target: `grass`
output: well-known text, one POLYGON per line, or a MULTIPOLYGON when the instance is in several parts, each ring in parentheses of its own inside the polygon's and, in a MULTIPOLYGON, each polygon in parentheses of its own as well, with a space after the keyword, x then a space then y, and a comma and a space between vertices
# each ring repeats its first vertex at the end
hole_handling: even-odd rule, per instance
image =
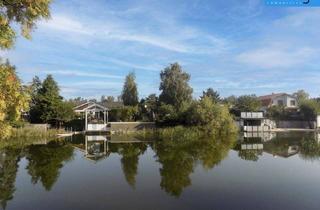
POLYGON ((5 147, 8 146, 14 146, 21 147, 36 143, 49 142, 49 141, 57 139, 57 134, 64 133, 66 132, 62 129, 51 129, 45 130, 33 127, 23 127, 19 128, 13 128, 10 137, 0 140, 0 149, 5 147))

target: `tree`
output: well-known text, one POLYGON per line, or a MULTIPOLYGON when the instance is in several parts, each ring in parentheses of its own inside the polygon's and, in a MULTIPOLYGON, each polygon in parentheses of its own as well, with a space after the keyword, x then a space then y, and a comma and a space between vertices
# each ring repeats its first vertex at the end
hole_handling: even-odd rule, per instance
POLYGON ((299 104, 303 102, 304 100, 308 100, 309 99, 309 95, 306 91, 302 90, 298 90, 297 92, 293 93, 294 94, 292 95, 296 97, 299 104))
POLYGON ((220 100, 220 96, 218 92, 213 90, 212 88, 209 88, 205 91, 203 91, 203 96, 202 94, 201 99, 206 98, 204 97, 208 97, 215 103, 216 103, 220 102, 221 98, 220 100))
POLYGON ((261 106, 261 103, 255 95, 243 95, 238 98, 235 105, 235 109, 236 109, 240 112, 251 112, 258 111, 261 106))
POLYGON ((35 26, 35 22, 43 18, 47 20, 50 16, 49 5, 51 2, 51 0, 1 0, 0 3, 0 48, 7 49, 12 47, 16 36, 16 32, 14 30, 12 26, 13 24, 20 25, 21 29, 21 33, 25 38, 30 39, 31 38, 30 34, 35 26))
POLYGON ((174 106, 177 110, 181 107, 181 105, 185 102, 189 103, 192 99, 192 94, 193 90, 189 85, 188 83, 190 79, 190 75, 183 71, 181 67, 178 63, 174 63, 164 69, 160 74, 161 83, 160 84, 159 90, 162 91, 159 97, 160 102, 174 106))
POLYGON ((125 81, 123 88, 122 95, 122 100, 125 106, 134 106, 138 104, 138 96, 137 85, 135 81, 135 74, 132 72, 131 72, 126 76, 125 81))
POLYGON ((35 78, 32 83, 31 87, 37 87, 32 91, 32 98, 30 106, 31 106, 30 113, 30 118, 31 122, 36 123, 41 123, 43 122, 48 123, 55 122, 60 126, 62 121, 63 122, 71 121, 74 115, 73 109, 74 103, 73 101, 66 102, 62 100, 64 99, 59 95, 59 89, 58 85, 51 75, 48 75, 42 84, 39 79, 35 78))
POLYGON ((228 110, 227 107, 214 103, 210 97, 205 97, 198 101, 193 103, 187 113, 188 118, 187 123, 191 125, 199 126, 199 130, 204 130, 208 134, 215 134, 219 132, 226 131, 231 133, 237 130, 236 129, 233 119, 228 110))
POLYGON ((306 101, 302 101, 300 105, 299 104, 300 112, 303 116, 309 123, 309 127, 312 128, 311 122, 315 120, 317 116, 320 111, 320 107, 319 103, 315 100, 304 100, 306 101))
POLYGON ((11 124, 15 122, 20 120, 22 112, 27 111, 28 107, 28 103, 29 97, 25 92, 18 77, 17 76, 15 71, 15 67, 13 66, 7 61, 6 63, 0 63, 0 122, 0 138, 7 138, 10 134, 11 128, 11 124))
POLYGON ((48 122, 54 119, 57 119, 58 115, 58 110, 62 102, 62 98, 59 94, 59 88, 56 82, 53 78, 52 75, 48 75, 44 81, 43 80, 42 86, 39 90, 39 99, 40 117, 43 122, 48 122))

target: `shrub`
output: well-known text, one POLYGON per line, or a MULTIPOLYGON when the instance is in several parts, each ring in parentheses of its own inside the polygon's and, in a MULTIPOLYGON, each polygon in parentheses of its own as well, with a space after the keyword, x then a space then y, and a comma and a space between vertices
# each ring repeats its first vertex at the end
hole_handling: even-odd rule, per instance
POLYGON ((219 132, 217 133, 226 132, 234 132, 237 130, 232 117, 228 110, 228 108, 223 105, 214 103, 210 98, 206 97, 197 102, 194 102, 190 107, 188 111, 189 114, 187 118, 187 124, 197 126, 202 130, 208 133, 214 133, 219 132))

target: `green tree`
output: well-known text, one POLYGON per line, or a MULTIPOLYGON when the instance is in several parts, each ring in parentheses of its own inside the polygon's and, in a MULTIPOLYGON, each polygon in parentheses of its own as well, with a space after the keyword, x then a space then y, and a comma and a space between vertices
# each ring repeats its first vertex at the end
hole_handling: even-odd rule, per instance
POLYGON ((240 112, 251 112, 258 111, 261 106, 261 103, 255 95, 245 95, 238 97, 234 108, 238 110, 240 112))
POLYGON ((135 81, 135 74, 132 72, 130 72, 126 77, 122 92, 122 100, 125 106, 136 106, 138 103, 138 96, 137 85, 135 81))
POLYGON ((199 129, 204 130, 208 134, 213 134, 220 133, 224 131, 232 133, 237 130, 234 124, 233 118, 232 118, 227 107, 213 102, 212 98, 208 97, 204 97, 199 101, 193 103, 187 113, 188 113, 187 117, 188 117, 187 123, 192 125, 199 126, 199 129))
POLYGON ((297 92, 293 93, 294 94, 292 95, 296 97, 299 104, 303 102, 304 100, 308 100, 309 99, 309 95, 306 91, 302 90, 298 90, 297 92))
POLYGON ((26 92, 23 88, 19 79, 16 74, 15 67, 11 65, 8 61, 2 64, 0 60, 0 118, 0 139, 5 138, 9 136, 11 132, 11 124, 20 120, 23 111, 27 111, 28 107, 28 103, 29 97, 26 92))
POLYGON ((312 126, 311 122, 315 120, 320 111, 320 107, 319 103, 315 100, 304 100, 306 101, 302 101, 299 106, 300 108, 300 113, 303 115, 304 119, 308 121, 309 123, 310 128, 312 128, 312 126))
POLYGON ((7 49, 12 47, 16 36, 16 33, 13 28, 14 23, 21 26, 21 33, 24 37, 29 39, 31 38, 30 34, 35 26, 35 22, 43 18, 47 20, 50 16, 49 5, 51 2, 51 0, 1 0, 0 3, 0 48, 7 49))
POLYGON ((209 88, 205 91, 203 91, 203 96, 202 94, 201 99, 207 97, 208 97, 215 103, 221 102, 219 101, 221 100, 220 97, 219 93, 211 88, 209 88))
POLYGON ((45 79, 42 83, 38 78, 34 78, 32 85, 31 83, 32 91, 32 98, 30 106, 31 107, 30 112, 30 118, 31 122, 36 123, 42 123, 40 122, 50 123, 54 122, 60 126, 62 122, 66 122, 72 120, 74 116, 73 107, 73 101, 66 102, 62 100, 64 99, 59 95, 59 88, 57 83, 50 74, 45 79))
POLYGON ((189 85, 188 83, 190 79, 190 75, 183 71, 181 67, 178 63, 174 63, 164 69, 160 74, 161 83, 160 84, 159 90, 162 91, 159 97, 160 102, 174 106, 177 110, 180 108, 183 103, 187 102, 187 103, 191 101, 192 99, 192 94, 193 90, 192 89, 189 85))
POLYGON ((43 82, 41 87, 38 92, 38 102, 40 115, 40 119, 44 122, 49 122, 58 118, 58 110, 61 106, 62 101, 62 97, 59 94, 59 88, 57 82, 53 79, 52 75, 48 75, 44 81, 43 82))

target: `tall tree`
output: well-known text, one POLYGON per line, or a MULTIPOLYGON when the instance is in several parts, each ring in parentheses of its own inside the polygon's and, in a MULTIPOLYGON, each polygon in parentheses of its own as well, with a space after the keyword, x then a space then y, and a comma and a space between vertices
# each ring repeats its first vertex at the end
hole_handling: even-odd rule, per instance
POLYGON ((122 95, 121 95, 124 105, 129 106, 134 106, 138 104, 138 96, 137 85, 135 81, 135 74, 132 72, 131 72, 126 76, 125 81, 123 88, 122 95))
POLYGON ((190 75, 182 70, 181 66, 177 63, 174 63, 164 69, 160 74, 161 83, 160 84, 159 90, 162 91, 159 97, 160 102, 167 104, 173 105, 176 109, 179 109, 184 102, 190 102, 192 99, 192 94, 193 90, 189 85, 188 83, 190 79, 190 75))
POLYGON ((293 97, 294 95, 297 99, 299 104, 301 103, 305 100, 309 99, 309 95, 306 91, 302 90, 298 90, 297 92, 293 93, 293 97))
POLYGON ((203 91, 203 96, 202 94, 201 99, 205 98, 206 97, 210 98, 214 103, 216 103, 220 102, 221 98, 220 100, 220 96, 219 93, 211 88, 209 88, 205 91, 203 91))
POLYGON ((53 119, 56 119, 58 114, 58 107, 59 109, 61 102, 62 104, 62 98, 59 94, 59 88, 56 82, 52 76, 53 75, 48 75, 44 81, 43 80, 42 86, 39 90, 39 95, 41 114, 41 118, 44 122, 48 122, 53 119))
POLYGON ((16 32, 14 30, 12 26, 13 24, 20 25, 21 29, 21 33, 24 37, 29 39, 31 38, 30 34, 35 26, 36 21, 43 18, 47 19, 50 17, 49 6, 52 0, 1 0, 0 3, 0 48, 7 49, 12 47, 16 36, 16 32))
POLYGON ((0 118, 0 138, 4 138, 10 135, 11 128, 10 123, 15 122, 19 120, 23 111, 27 111, 28 107, 28 103, 29 97, 25 92, 23 88, 19 79, 16 74, 15 67, 11 65, 8 61, 2 64, 0 60, 0 118))

